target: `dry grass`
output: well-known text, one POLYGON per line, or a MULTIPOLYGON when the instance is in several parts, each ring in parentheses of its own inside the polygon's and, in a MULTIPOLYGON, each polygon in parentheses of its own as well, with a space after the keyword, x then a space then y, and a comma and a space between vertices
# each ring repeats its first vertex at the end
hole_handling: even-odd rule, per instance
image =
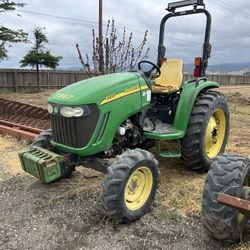
POLYGON ((160 161, 161 180, 160 181, 159 194, 157 198, 157 201, 168 210, 174 210, 183 216, 197 215, 200 213, 200 209, 201 199, 205 177, 205 175, 195 173, 186 169, 183 164, 180 160, 174 160, 170 161, 166 159, 160 161))
POLYGON ((249 86, 244 85, 246 86, 230 86, 220 87, 220 90, 227 95, 234 94, 235 92, 239 92, 240 93, 244 96, 250 97, 249 95, 250 91, 250 86, 248 85, 249 86))
POLYGON ((246 243, 244 244, 236 245, 232 245, 230 249, 239 250, 249 250, 250 248, 250 243, 246 243))
POLYGON ((47 107, 47 100, 50 95, 57 90, 47 90, 40 93, 26 94, 28 93, 0 93, 0 98, 2 98, 17 101, 33 105, 43 107, 47 107))
POLYGON ((58 193, 50 198, 49 202, 55 202, 63 199, 67 199, 79 196, 82 193, 90 193, 95 194, 94 200, 95 199, 96 201, 99 197, 101 192, 101 188, 100 183, 104 176, 103 174, 90 169, 87 169, 82 167, 78 167, 76 173, 70 178, 72 179, 65 179, 60 182, 56 183, 57 184, 60 191, 59 195, 58 193))
POLYGON ((4 178, 6 178, 5 172, 11 175, 15 175, 20 173, 24 173, 21 167, 17 153, 18 151, 26 148, 26 142, 21 140, 16 140, 18 139, 8 136, 4 136, 0 135, 0 156, 1 154, 0 161, 0 169, 1 167, 0 176, 0 181, 4 178))

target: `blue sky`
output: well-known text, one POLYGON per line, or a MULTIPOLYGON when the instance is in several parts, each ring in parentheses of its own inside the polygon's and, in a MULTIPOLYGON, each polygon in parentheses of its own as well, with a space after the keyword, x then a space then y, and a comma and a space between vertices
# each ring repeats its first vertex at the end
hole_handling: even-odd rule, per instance
MULTIPOLYGON (((29 38, 32 40, 32 29, 36 26, 45 27, 47 36, 49 41, 48 47, 52 54, 63 56, 63 59, 60 64, 60 68, 76 67, 80 67, 78 56, 75 47, 76 42, 79 44, 83 53, 91 53, 91 38, 92 28, 97 30, 98 14, 98 0, 86 1, 73 0, 69 1, 49 0, 22 0, 28 5, 16 12, 22 15, 22 18, 12 13, 2 13, 1 24, 14 29, 22 29, 30 34, 29 38), (52 17, 29 13, 32 12, 81 20, 79 21, 52 17)), ((250 48, 250 0, 205 0, 207 8, 211 13, 213 18, 213 22, 211 40, 213 46, 211 64, 238 62, 249 62, 250 48)), ((135 47, 139 44, 142 39, 144 30, 149 30, 148 42, 147 45, 150 49, 149 59, 156 62, 157 52, 159 25, 162 17, 167 13, 165 9, 170 1, 162 0, 146 0, 142 1, 126 0, 104 0, 104 24, 109 19, 114 18, 118 29, 118 36, 122 31, 124 25, 128 31, 133 31, 134 37, 133 43, 135 47)), ((168 23, 166 29, 166 36, 167 58, 181 58, 187 63, 193 62, 193 57, 201 55, 205 18, 199 15, 192 17, 185 17, 173 20, 168 23)), ((32 44, 13 44, 12 47, 8 48, 10 60, 0 62, 0 67, 19 67, 19 62, 25 54, 30 48, 32 44)))

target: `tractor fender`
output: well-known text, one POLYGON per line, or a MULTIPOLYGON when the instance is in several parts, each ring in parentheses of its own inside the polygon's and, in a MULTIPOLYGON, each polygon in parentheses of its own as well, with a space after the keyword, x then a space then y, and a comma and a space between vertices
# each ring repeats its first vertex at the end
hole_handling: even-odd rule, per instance
POLYGON ((189 121, 195 101, 198 95, 203 91, 207 90, 208 89, 217 88, 221 85, 219 83, 211 81, 207 81, 203 80, 202 82, 188 82, 184 83, 180 99, 177 108, 174 121, 174 127, 175 127, 177 131, 179 131, 181 135, 180 138, 182 138, 185 136, 189 121))

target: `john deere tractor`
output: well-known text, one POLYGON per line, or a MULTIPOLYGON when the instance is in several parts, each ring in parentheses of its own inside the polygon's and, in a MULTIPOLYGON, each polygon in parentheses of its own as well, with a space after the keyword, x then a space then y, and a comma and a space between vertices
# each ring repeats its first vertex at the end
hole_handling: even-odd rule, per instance
POLYGON ((81 81, 60 90, 51 95, 48 100, 48 111, 51 115, 52 129, 40 134, 32 144, 30 150, 19 153, 23 169, 45 183, 49 183, 69 176, 76 166, 82 165, 106 173, 106 177, 102 183, 103 191, 102 198, 107 215, 119 222, 129 222, 137 219, 148 211, 157 191, 159 179, 158 161, 148 150, 157 144, 160 157, 169 158, 181 158, 188 168, 198 171, 207 171, 215 157, 224 150, 227 142, 229 127, 229 115, 228 106, 223 94, 211 89, 220 87, 218 83, 206 80, 205 75, 211 51, 210 39, 211 17, 204 4, 203 0, 188 0, 169 3, 167 10, 169 12, 161 21, 160 28, 157 64, 147 61, 141 61, 138 65, 138 71, 133 71, 104 75, 81 81), (164 35, 166 21, 172 18, 198 14, 205 14, 207 20, 202 58, 195 58, 194 80, 183 82, 183 61, 175 59, 169 59, 165 58, 164 35), (176 150, 162 150, 163 141, 176 141, 178 146, 176 150), (188 9, 178 11, 182 6, 188 9))

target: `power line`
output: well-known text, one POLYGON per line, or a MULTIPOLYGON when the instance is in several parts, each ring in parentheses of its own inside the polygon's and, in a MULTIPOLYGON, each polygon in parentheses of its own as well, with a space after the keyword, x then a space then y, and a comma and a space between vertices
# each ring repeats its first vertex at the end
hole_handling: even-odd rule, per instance
MULTIPOLYGON (((217 11, 213 11, 213 15, 217 16, 218 17, 226 17, 224 18, 228 19, 228 15, 226 14, 221 13, 217 11)), ((241 23, 247 25, 246 26, 242 25, 240 24, 238 25, 237 30, 247 31, 246 30, 247 26, 249 26, 247 23, 243 22, 241 23)), ((239 19, 238 21, 236 19, 237 23, 239 23, 237 22, 240 21, 239 19)))
MULTIPOLYGON (((97 22, 92 21, 88 20, 77 19, 63 16, 49 14, 37 12, 21 10, 17 10, 20 12, 28 13, 30 14, 44 16, 60 19, 64 19, 65 20, 78 22, 83 23, 87 23, 91 24, 98 25, 100 24, 97 22)), ((138 33, 145 33, 144 31, 132 30, 131 29, 127 31, 138 33)), ((116 28, 120 29, 124 29, 124 27, 120 26, 116 26, 116 28)), ((159 35, 151 33, 149 35, 153 36, 157 36, 158 37, 159 35)), ((108 26, 107 24, 103 24, 103 26, 108 26)))
MULTIPOLYGON (((241 9, 234 8, 231 4, 231 6, 219 1, 209 0, 215 4, 217 5, 215 6, 219 5, 221 8, 226 9, 231 12, 240 12, 238 13, 242 15, 243 14, 245 13, 240 10, 241 9)), ((249 23, 246 22, 240 19, 237 19, 237 22, 241 22, 242 24, 246 24, 245 25, 250 27, 249 23)), ((228 17, 225 13, 221 14, 222 13, 218 14, 224 16, 228 18, 228 17)), ((250 15, 246 14, 245 15, 245 17, 249 19, 250 19, 250 15)))
MULTIPOLYGON (((98 22, 91 21, 89 20, 85 20, 68 17, 56 15, 49 14, 37 12, 31 11, 21 10, 17 10, 20 12, 36 15, 44 16, 49 17, 66 20, 69 21, 84 23, 94 24, 94 25, 98 26, 98 22)), ((173 37, 168 36, 166 37, 175 41, 183 42, 184 43, 197 44, 201 44, 195 41, 181 39, 177 38, 173 38, 173 37)), ((145 34, 145 32, 143 31, 136 30, 132 29, 128 29, 126 30, 131 32, 145 34)), ((158 38, 159 36, 159 35, 152 33, 148 33, 149 36, 153 36, 158 38)), ((120 26, 116 26, 117 29, 124 29, 124 27, 120 26)), ((108 26, 107 24, 103 24, 103 26, 108 26)), ((89 28, 88 26, 87 28, 89 28)))
POLYGON ((68 17, 56 15, 49 14, 37 12, 29 11, 21 10, 17 10, 20 12, 28 13, 30 14, 44 16, 60 19, 62 19, 72 21, 84 23, 86 23, 98 25, 98 23, 96 22, 91 21, 87 20, 82 20, 68 17))
POLYGON ((232 5, 224 3, 225 2, 218 1, 216 1, 222 5, 226 6, 229 10, 230 9, 235 12, 235 10, 239 12, 249 18, 250 18, 250 14, 246 12, 241 10, 242 9, 239 9, 236 7, 232 5))

